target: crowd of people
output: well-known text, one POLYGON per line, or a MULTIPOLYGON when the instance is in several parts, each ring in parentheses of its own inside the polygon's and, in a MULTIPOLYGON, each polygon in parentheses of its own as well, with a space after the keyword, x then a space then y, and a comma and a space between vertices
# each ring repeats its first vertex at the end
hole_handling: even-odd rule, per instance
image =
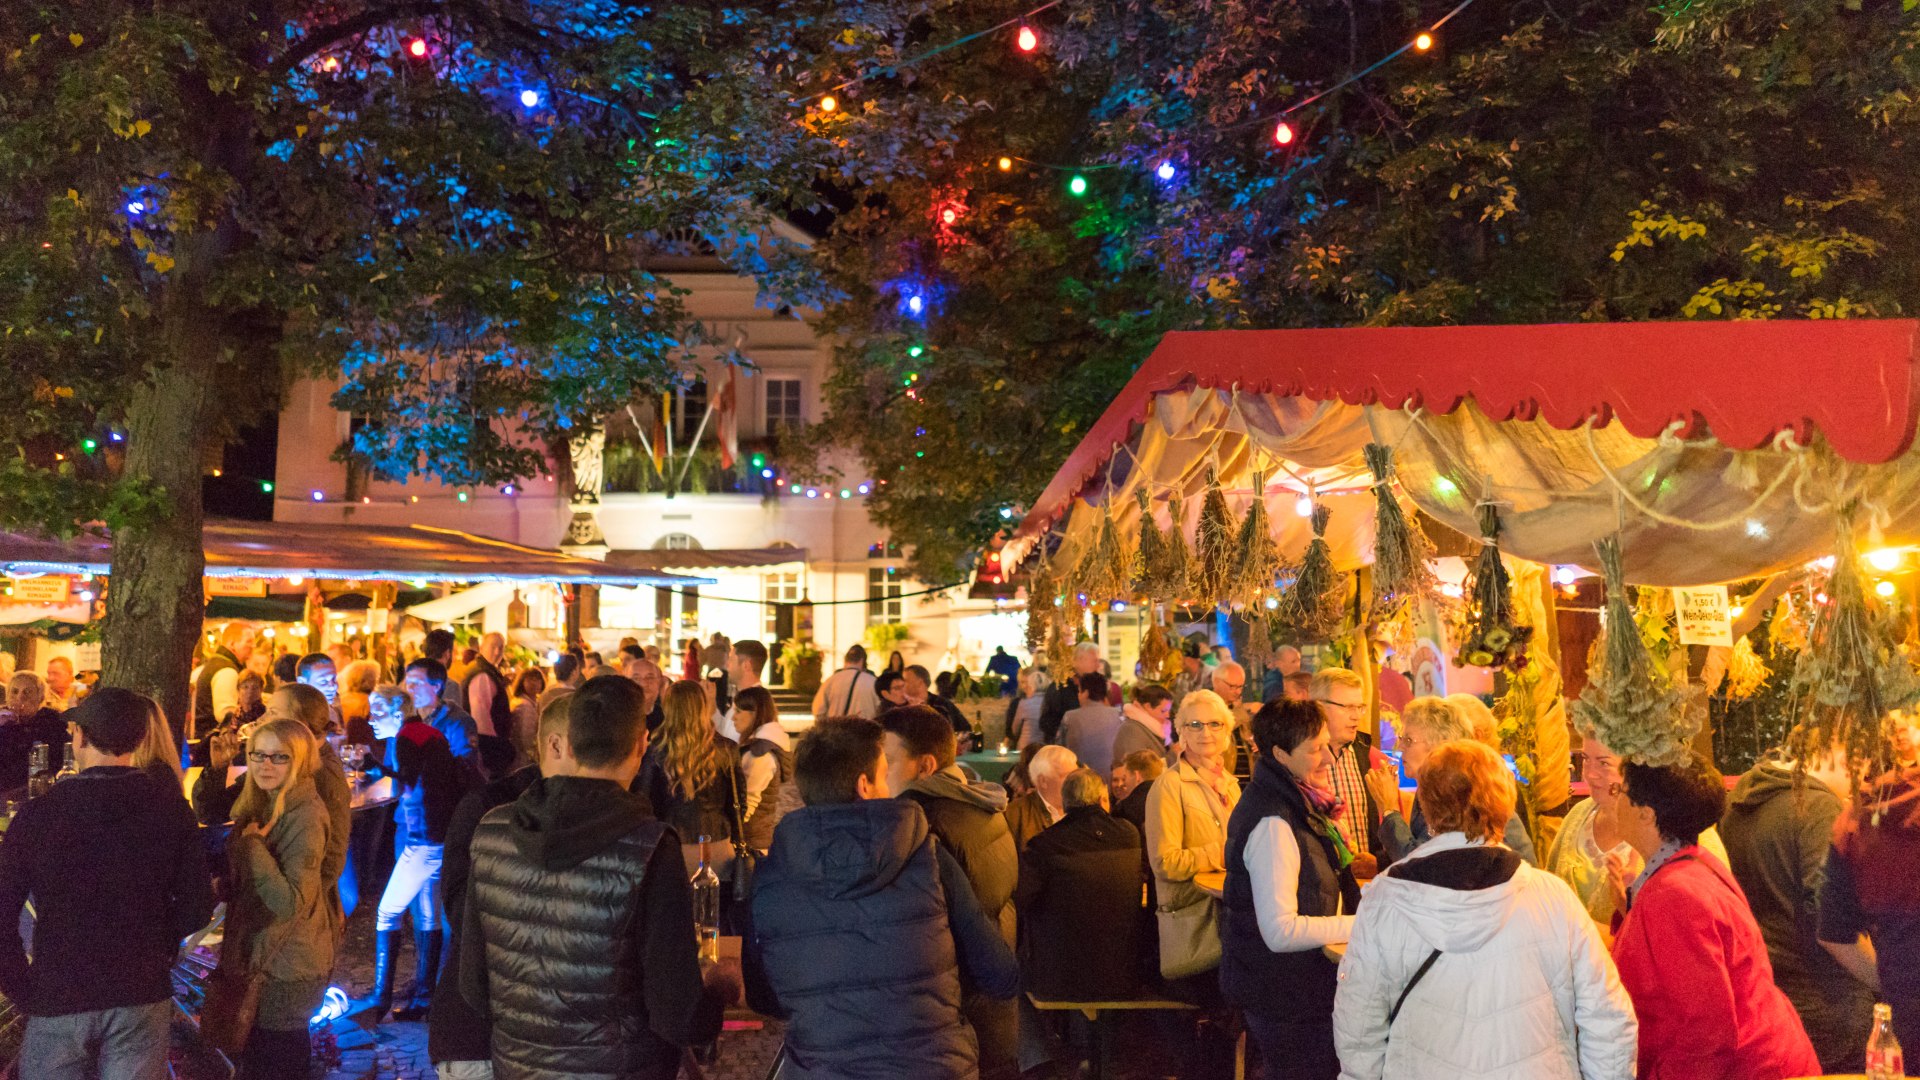
POLYGON ((1231 1076, 1236 1033, 1246 1031, 1264 1077, 1778 1078, 1860 1069, 1875 1001, 1891 1002, 1898 1031, 1920 1046, 1920 766, 1909 758, 1856 801, 1835 764, 1767 759, 1728 789, 1704 756, 1664 765, 1626 761, 1590 737, 1581 750, 1586 799, 1529 816, 1478 698, 1416 697, 1397 711, 1390 756, 1365 731, 1375 698, 1361 675, 1280 650, 1257 682, 1232 657, 1190 648, 1177 678, 1120 688, 1090 645, 1062 672, 1008 666, 1007 736, 1021 751, 1004 784, 981 779, 960 758, 982 735, 923 668, 902 663, 874 672, 856 645, 791 734, 762 680, 770 657, 760 641, 694 643, 676 676, 632 642, 610 664, 576 651, 513 672, 498 634, 456 659, 452 635, 436 631, 397 669, 320 652, 257 673, 251 631, 233 623, 193 675, 194 704, 180 739, 150 697, 106 686, 62 713, 9 684, 10 722, 71 731, 76 774, 19 808, 0 846, 0 918, 34 905, 33 947, 0 945, 0 989, 29 1016, 22 1076, 163 1076, 175 952, 226 903, 202 1027, 231 1047, 245 1080, 307 1076, 309 1025, 335 968, 354 891, 355 791, 384 780, 393 794, 393 840, 374 914, 374 985, 351 1006, 364 1020, 423 1017, 442 1078, 670 1077, 713 1046, 729 1006, 784 1020, 783 1077, 1030 1077, 1099 1050, 1068 1004, 1179 1002, 1148 1035, 1181 1077, 1231 1076), (416 969, 406 994, 396 995, 397 934, 410 925, 416 969), (716 960, 716 935, 740 937, 740 965, 716 960), (202 766, 188 800, 180 763, 202 766))

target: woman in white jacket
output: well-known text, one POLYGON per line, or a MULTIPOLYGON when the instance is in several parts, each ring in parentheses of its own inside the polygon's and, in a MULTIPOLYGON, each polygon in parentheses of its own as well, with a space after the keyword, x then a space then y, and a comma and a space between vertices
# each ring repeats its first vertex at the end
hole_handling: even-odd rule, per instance
POLYGON ((1528 865, 1499 841, 1516 799, 1505 765, 1492 750, 1476 742, 1456 741, 1435 748, 1420 771, 1418 798, 1434 836, 1366 887, 1339 977, 1333 1021, 1343 1080, 1413 1077, 1435 1080, 1632 1080, 1638 1029, 1632 1006, 1594 925, 1579 900, 1562 880, 1528 865))

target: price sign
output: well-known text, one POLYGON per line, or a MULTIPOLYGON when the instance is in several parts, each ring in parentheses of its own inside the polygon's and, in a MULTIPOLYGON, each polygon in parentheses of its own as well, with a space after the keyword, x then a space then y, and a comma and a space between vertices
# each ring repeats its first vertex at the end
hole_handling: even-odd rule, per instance
POLYGON ((10 578, 13 602, 20 603, 64 604, 69 601, 71 579, 65 576, 47 575, 38 577, 10 578))
POLYGON ((1705 586, 1672 589, 1678 626, 1678 639, 1681 644, 1731 647, 1734 643, 1732 628, 1733 619, 1726 586, 1705 586))
POLYGON ((207 593, 212 596, 243 597, 263 597, 267 595, 267 580, 260 578, 211 577, 207 578, 207 593))

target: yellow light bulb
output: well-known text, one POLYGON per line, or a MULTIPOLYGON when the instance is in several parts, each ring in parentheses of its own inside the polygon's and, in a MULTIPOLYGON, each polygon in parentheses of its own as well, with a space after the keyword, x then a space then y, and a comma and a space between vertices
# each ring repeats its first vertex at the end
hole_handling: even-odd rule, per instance
POLYGON ((1875 593, 1883 598, 1895 596, 1896 588, 1893 582, 1882 580, 1875 585, 1875 593))
POLYGON ((1013 162, 1011 158, 1006 156, 1002 156, 997 160, 997 165, 1000 171, 1006 172, 1011 170, 1013 166, 1013 162))
POLYGON ((1866 560, 1873 569, 1883 572, 1890 572, 1897 568, 1902 562, 1904 555, 1904 550, 1896 548, 1887 548, 1873 551, 1866 555, 1866 560))
POLYGON ((832 112, 836 110, 838 106, 837 100, 834 96, 829 94, 823 97, 819 103, 821 111, 826 112, 832 112))
POLYGON ((1422 32, 1414 40, 1414 46, 1417 51, 1426 52, 1432 47, 1434 40, 1431 34, 1422 32))

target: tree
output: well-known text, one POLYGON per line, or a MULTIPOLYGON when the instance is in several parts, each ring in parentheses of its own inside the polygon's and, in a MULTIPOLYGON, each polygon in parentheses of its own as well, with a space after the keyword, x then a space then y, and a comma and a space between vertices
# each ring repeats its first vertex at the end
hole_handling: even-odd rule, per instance
MULTIPOLYGON (((10 402, 1 519, 65 533, 104 520, 115 538, 104 642, 106 681, 150 691, 183 723, 190 658, 203 615, 200 468, 240 424, 275 406, 285 377, 300 370, 344 375, 337 403, 362 417, 352 449, 382 475, 426 474, 456 484, 501 484, 541 468, 548 450, 645 389, 670 385, 704 337, 667 282, 646 269, 649 254, 682 243, 710 243, 790 304, 820 303, 823 294, 796 249, 769 239, 771 215, 811 205, 821 169, 852 177, 895 170, 886 133, 843 119, 827 138, 811 90, 850 54, 884 57, 904 40, 913 4, 879 2, 637 6, 610 0, 378 0, 317 3, 288 0, 99 0, 90 4, 17 3, 0 10, 0 173, 0 350, 10 402)), ((937 108, 921 115, 934 138, 943 131, 937 108)))
MULTIPOLYGON (((915 551, 917 574, 942 580, 1005 523, 996 511, 1034 496, 1163 329, 1886 315, 1912 310, 1920 268, 1906 224, 1920 210, 1915 133, 1920 26, 1900 4, 1633 4, 1610 0, 1537 0, 1469 7, 1439 30, 1433 43, 1286 115, 1288 142, 1276 139, 1281 112, 1410 42, 1442 9, 1336 3, 1180 5, 1138 1, 1049 12, 1034 55, 992 38, 884 89, 876 109, 956 96, 975 105, 920 176, 863 189, 857 229, 837 230, 824 248, 833 282, 850 298, 830 311, 849 344, 839 355, 838 395, 826 426, 854 437, 885 487, 874 513, 915 551), (912 267, 913 287, 940 300, 923 327, 858 289, 861 281, 903 280, 912 267), (881 396, 910 340, 926 342, 917 401, 881 396), (941 243, 939 205, 957 195, 970 206, 953 243, 941 243), (906 430, 956 432, 908 461, 906 430)), ((1019 11, 999 4, 965 16, 970 27, 1019 11)))

